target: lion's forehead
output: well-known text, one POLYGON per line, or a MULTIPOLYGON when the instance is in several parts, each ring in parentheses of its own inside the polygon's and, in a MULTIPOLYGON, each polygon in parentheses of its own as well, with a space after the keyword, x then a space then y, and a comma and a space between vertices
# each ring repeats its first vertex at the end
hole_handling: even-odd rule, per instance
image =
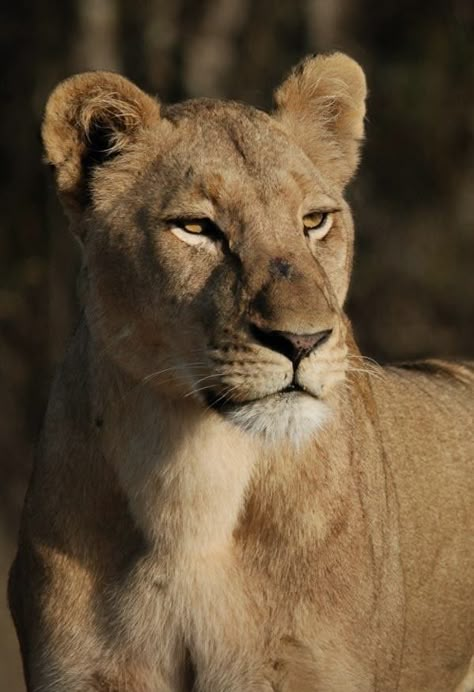
POLYGON ((294 216, 305 199, 328 193, 328 188, 320 174, 307 160, 303 152, 289 142, 272 148, 269 143, 266 147, 259 146, 257 141, 248 139, 241 145, 225 134, 207 138, 199 133, 193 136, 192 131, 179 133, 175 140, 165 153, 158 152, 141 182, 142 199, 148 199, 151 205, 167 216, 196 213, 197 216, 213 216, 211 210, 232 215, 236 220, 249 221, 245 217, 263 214, 274 217, 275 223, 285 212, 294 216))
POLYGON ((208 103, 204 100, 186 105, 180 118, 175 117, 173 137, 169 139, 166 154, 160 153, 156 165, 168 168, 185 182, 200 178, 217 180, 219 176, 226 182, 264 183, 278 187, 292 173, 314 182, 317 178, 317 173, 305 153, 288 136, 273 118, 257 109, 238 104, 217 102, 208 103))
MULTIPOLYGON (((208 216, 231 217, 237 222, 247 224, 261 216, 276 223, 286 214, 294 215, 306 194, 304 190, 314 188, 309 181, 303 181, 293 169, 275 168, 267 175, 254 175, 250 172, 237 169, 231 166, 223 167, 222 161, 211 156, 207 161, 202 161, 195 165, 191 162, 183 174, 177 174, 171 186, 164 189, 151 178, 147 183, 149 198, 157 204, 162 215, 170 217, 184 215, 208 216)), ((164 169, 158 178, 170 180, 164 169)))

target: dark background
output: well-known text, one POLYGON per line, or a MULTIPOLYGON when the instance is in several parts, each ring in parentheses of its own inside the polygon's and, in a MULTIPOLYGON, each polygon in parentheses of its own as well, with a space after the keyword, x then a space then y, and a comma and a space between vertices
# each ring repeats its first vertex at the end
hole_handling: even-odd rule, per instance
POLYGON ((118 70, 167 102, 197 95, 232 97, 268 108, 272 91, 292 65, 307 53, 340 49, 359 60, 367 72, 370 92, 364 158, 358 178, 348 191, 354 209, 357 231, 356 263, 348 307, 364 353, 383 361, 432 355, 473 356, 474 300, 473 96, 474 46, 472 0, 155 0, 144 1, 106 0, 18 0, 3 3, 0 12, 0 120, 0 690, 16 692, 22 689, 16 643, 7 615, 3 587, 12 557, 21 503, 52 374, 78 317, 74 283, 79 258, 41 158, 39 128, 46 97, 58 81, 74 72, 97 68, 118 70))

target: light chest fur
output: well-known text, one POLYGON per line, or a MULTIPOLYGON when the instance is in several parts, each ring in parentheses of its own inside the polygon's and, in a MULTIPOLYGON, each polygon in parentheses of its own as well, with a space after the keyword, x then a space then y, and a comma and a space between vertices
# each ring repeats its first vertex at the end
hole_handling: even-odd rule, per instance
MULTIPOLYGON (((384 638, 378 619, 393 619, 392 635, 402 627, 396 613, 377 602, 382 597, 388 571, 399 568, 397 549, 390 555, 382 545, 382 529, 390 517, 390 489, 375 501, 382 479, 369 475, 345 435, 334 440, 331 420, 318 441, 300 449, 264 444, 214 415, 158 398, 145 388, 122 389, 116 405, 108 408, 99 437, 102 453, 113 466, 128 498, 131 516, 145 538, 145 548, 123 580, 112 587, 107 626, 117 633, 116 647, 124 639, 128 642, 126 654, 155 670, 163 689, 185 689, 192 673, 199 689, 240 690, 313 690, 317 679, 320 689, 373 689, 375 660, 383 675, 387 665, 399 665, 400 645, 384 638), (349 631, 354 618, 372 631, 363 643, 349 631), (362 481, 373 500, 355 500, 356 487, 362 481), (349 553, 354 566, 349 574, 346 562, 349 553), (381 646, 387 647, 382 658, 374 652, 381 646)), ((360 437, 370 441, 374 434, 369 428, 360 437)), ((396 525, 392 525, 393 545, 397 546, 396 525)), ((392 599, 396 592, 393 578, 390 584, 392 599)), ((346 424, 350 430, 355 422, 348 417, 346 424)), ((102 380, 97 390, 107 391, 102 380)))

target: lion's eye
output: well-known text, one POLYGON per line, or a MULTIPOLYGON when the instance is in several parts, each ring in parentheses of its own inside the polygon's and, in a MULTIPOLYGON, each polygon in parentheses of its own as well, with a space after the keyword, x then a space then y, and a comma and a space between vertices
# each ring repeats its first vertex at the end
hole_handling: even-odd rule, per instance
POLYGON ((207 218, 202 218, 190 219, 184 218, 186 219, 178 219, 173 221, 174 225, 181 228, 187 232, 193 234, 203 234, 210 237, 216 236, 219 232, 215 223, 207 218))
POLYGON ((170 230, 176 237, 190 245, 199 246, 203 246, 208 245, 215 241, 219 235, 219 231, 216 225, 210 219, 204 218, 199 219, 175 219, 170 222, 170 230))
POLYGON ((324 238, 331 228, 333 221, 333 216, 331 212, 317 211, 304 216, 303 221, 304 228, 306 235, 312 239, 320 240, 324 238))
POLYGON ((187 222, 183 222, 183 230, 187 231, 187 232, 196 234, 205 233, 205 228, 206 220, 194 220, 187 222))

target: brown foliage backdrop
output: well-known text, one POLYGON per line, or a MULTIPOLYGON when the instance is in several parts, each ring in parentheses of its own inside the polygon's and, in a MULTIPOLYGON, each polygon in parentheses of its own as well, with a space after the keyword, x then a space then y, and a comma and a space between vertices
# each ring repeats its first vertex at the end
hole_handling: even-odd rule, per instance
POLYGON ((1 111, 0 180, 0 690, 15 692, 22 689, 17 651, 3 596, 7 569, 12 556, 22 498, 53 369, 61 357, 76 320, 75 277, 78 264, 77 251, 41 161, 39 127, 46 96, 58 81, 74 72, 96 68, 118 70, 167 102, 200 95, 232 97, 268 108, 272 89, 293 64, 308 52, 344 50, 360 61, 367 71, 370 93, 365 154, 359 177, 350 190, 358 229, 356 263, 349 306, 364 353, 382 360, 434 355, 473 356, 472 328, 474 315, 473 83, 474 55, 472 0, 387 0, 134 0, 16 0, 0 8, 1 111))

